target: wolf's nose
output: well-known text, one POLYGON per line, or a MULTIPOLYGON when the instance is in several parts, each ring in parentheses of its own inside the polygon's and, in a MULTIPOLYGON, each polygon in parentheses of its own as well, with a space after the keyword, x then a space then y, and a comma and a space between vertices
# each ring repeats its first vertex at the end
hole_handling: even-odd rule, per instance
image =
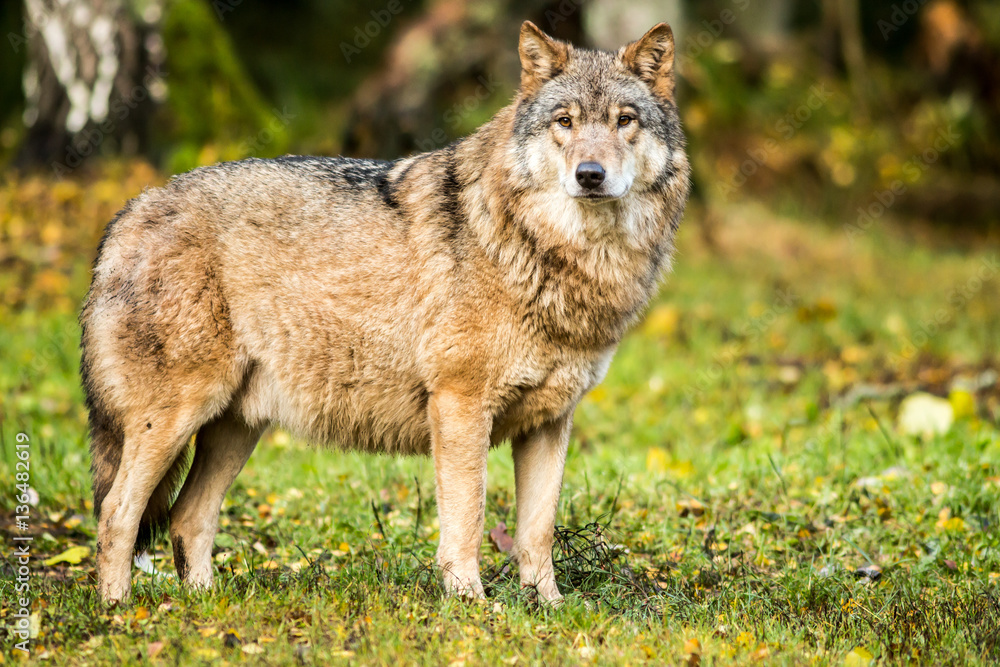
POLYGON ((591 189, 595 188, 601 184, 605 178, 605 171, 599 163, 595 162, 584 162, 577 167, 576 174, 576 179, 581 186, 586 189, 591 189))

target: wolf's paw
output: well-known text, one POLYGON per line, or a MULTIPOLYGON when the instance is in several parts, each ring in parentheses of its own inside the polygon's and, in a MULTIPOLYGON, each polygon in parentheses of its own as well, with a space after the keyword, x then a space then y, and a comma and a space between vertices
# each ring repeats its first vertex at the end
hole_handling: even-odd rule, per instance
POLYGON ((474 575, 470 574, 463 576, 452 569, 446 569, 444 572, 444 586, 446 593, 449 597, 457 597, 472 600, 485 600, 485 592, 477 570, 474 575))

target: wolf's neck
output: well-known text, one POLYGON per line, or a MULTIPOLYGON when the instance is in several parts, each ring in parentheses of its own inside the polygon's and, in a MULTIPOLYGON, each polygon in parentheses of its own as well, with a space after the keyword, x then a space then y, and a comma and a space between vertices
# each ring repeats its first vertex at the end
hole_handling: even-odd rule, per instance
POLYGON ((460 188, 460 198, 470 231, 516 302, 522 307, 524 320, 544 330, 549 336, 579 347, 604 347, 617 343, 627 327, 643 309, 654 292, 662 272, 669 264, 672 247, 672 233, 665 208, 654 198, 637 195, 598 205, 582 204, 564 195, 527 188, 510 174, 512 156, 503 149, 505 115, 502 111, 492 122, 457 146, 453 155, 460 188))

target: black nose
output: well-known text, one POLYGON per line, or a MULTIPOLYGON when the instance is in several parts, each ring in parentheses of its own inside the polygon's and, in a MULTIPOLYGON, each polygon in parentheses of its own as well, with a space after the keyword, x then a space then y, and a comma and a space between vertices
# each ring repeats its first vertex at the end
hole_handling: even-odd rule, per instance
POLYGON ((595 162, 583 162, 577 167, 576 174, 576 179, 581 186, 586 189, 591 189, 595 188, 601 184, 605 178, 605 171, 599 163, 595 162))

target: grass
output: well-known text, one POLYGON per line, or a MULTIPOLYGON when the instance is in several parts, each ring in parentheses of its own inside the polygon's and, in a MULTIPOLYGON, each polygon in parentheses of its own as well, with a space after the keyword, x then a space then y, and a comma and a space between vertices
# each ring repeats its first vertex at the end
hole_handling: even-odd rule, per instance
MULTIPOLYGON (((565 605, 543 609, 517 585, 516 568, 485 538, 482 567, 491 598, 485 605, 445 599, 431 564, 437 537, 431 461, 366 456, 314 448, 277 431, 267 434, 226 499, 216 545, 217 587, 208 593, 185 590, 168 577, 136 573, 136 597, 130 606, 106 609, 95 593, 92 552, 75 563, 43 564, 45 559, 94 542, 75 316, 102 226, 127 197, 162 177, 140 164, 109 164, 77 181, 11 180, 0 186, 0 318, 0 389, 3 459, 0 463, 0 528, 13 546, 16 435, 30 437, 30 485, 39 498, 30 511, 32 660, 63 664, 105 663, 444 664, 679 663, 994 663, 1000 657, 1000 396, 996 377, 1000 319, 1000 279, 993 250, 918 238, 897 222, 881 221, 857 237, 836 224, 784 219, 750 205, 721 210, 711 236, 701 233, 698 211, 684 222, 674 271, 643 323, 624 341, 606 381, 579 406, 560 510, 556 555, 565 605), (946 431, 917 437, 899 430, 900 400, 920 390, 949 398, 956 420, 946 431)), ((490 452, 487 528, 514 523, 512 462, 506 446, 490 452)), ((0 613, 6 626, 15 625, 15 560, 8 548, 0 565, 0 613)), ((11 633, 4 640, 0 663, 22 659, 11 633)), ((172 573, 169 545, 161 541, 155 554, 157 568, 172 573)))

